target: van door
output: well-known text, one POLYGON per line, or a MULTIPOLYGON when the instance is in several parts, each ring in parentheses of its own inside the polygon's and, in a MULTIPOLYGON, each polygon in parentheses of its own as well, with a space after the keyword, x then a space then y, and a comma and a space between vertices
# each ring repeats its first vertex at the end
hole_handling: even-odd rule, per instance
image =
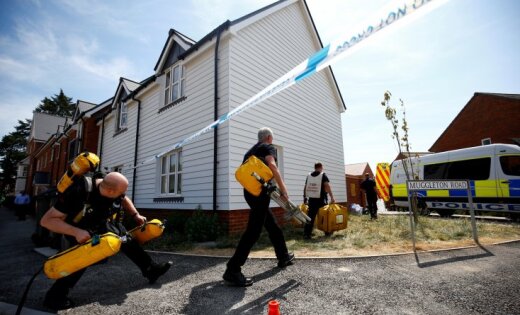
POLYGON ((503 199, 518 198, 520 199, 520 154, 509 154, 505 153, 503 154, 497 154, 496 168, 497 170, 497 181, 501 196, 503 199))

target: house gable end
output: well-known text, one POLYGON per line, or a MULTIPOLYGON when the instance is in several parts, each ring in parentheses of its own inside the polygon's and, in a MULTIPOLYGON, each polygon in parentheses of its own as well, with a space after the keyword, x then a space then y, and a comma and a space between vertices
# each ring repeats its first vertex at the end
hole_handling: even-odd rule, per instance
MULTIPOLYGON (((299 3, 305 20, 309 28, 311 36, 312 36, 316 46, 316 50, 323 48, 323 44, 320 38, 309 9, 305 0, 281 0, 249 14, 231 22, 230 33, 235 34, 241 30, 282 9, 295 3, 299 3)), ((343 112, 346 110, 346 106, 335 77, 331 67, 330 66, 323 70, 326 75, 331 85, 334 95, 337 100, 339 112, 343 112)))
POLYGON ((168 38, 165 44, 158 60, 154 69, 157 76, 166 68, 170 66, 176 62, 183 53, 195 44, 195 42, 186 36, 172 29, 170 29, 168 38))

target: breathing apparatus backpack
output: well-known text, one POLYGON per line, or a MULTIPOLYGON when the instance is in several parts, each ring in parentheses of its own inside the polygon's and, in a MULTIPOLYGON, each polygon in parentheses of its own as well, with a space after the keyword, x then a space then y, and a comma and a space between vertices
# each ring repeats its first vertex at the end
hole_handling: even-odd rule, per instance
POLYGON ((90 171, 94 171, 98 167, 100 160, 98 156, 90 152, 85 151, 76 157, 68 167, 67 170, 58 183, 57 188, 58 192, 62 193, 72 184, 75 177, 79 177, 90 171))

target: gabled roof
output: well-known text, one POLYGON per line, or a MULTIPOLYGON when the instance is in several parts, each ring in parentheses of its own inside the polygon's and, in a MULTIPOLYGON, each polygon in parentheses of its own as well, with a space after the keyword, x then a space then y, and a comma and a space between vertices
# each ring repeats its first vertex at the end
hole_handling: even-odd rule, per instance
POLYGON ((84 112, 84 117, 88 117, 95 116, 104 109, 109 108, 112 103, 113 99, 113 97, 112 97, 108 99, 99 104, 92 108, 84 112))
POLYGON ((73 115, 72 121, 75 122, 87 111, 97 106, 96 105, 96 104, 79 100, 77 100, 76 105, 75 111, 73 115))
POLYGON ((474 94, 474 98, 475 96, 484 95, 493 96, 506 98, 513 99, 520 99, 520 94, 511 94, 495 93, 491 93, 477 92, 475 93, 474 94))
POLYGON ((61 129, 66 124, 70 117, 64 117, 43 113, 33 112, 33 117, 31 127, 30 139, 33 139, 39 141, 46 141, 51 136, 55 134, 58 130, 61 125, 61 129))
POLYGON ((173 47, 174 43, 176 43, 185 51, 190 50, 188 49, 197 43, 194 40, 179 32, 171 28, 168 33, 168 37, 164 45, 158 60, 154 68, 156 73, 161 71, 164 63, 165 62, 171 48, 173 47))
POLYGON ((121 98, 121 96, 125 97, 129 95, 134 91, 140 87, 141 85, 140 83, 121 77, 119 81, 119 83, 112 101, 112 108, 116 108, 117 107, 117 103, 121 98))
POLYGON ((364 175, 365 171, 368 168, 366 167, 370 168, 368 162, 365 162, 361 163, 349 164, 345 165, 345 173, 346 175, 359 176, 364 175))
MULTIPOLYGON (((227 30, 233 33, 249 25, 266 16, 291 4, 302 1, 304 5, 306 13, 320 47, 323 48, 323 44, 321 40, 305 0, 280 0, 232 21, 227 20, 202 38, 196 42, 175 30, 170 29, 168 38, 154 69, 156 75, 159 75, 175 42, 185 49, 183 53, 177 56, 178 59, 184 59, 191 54, 195 52, 208 43, 218 34, 227 30)), ((331 67, 328 66, 334 84, 336 88, 335 91, 344 111, 346 107, 344 100, 331 67)))

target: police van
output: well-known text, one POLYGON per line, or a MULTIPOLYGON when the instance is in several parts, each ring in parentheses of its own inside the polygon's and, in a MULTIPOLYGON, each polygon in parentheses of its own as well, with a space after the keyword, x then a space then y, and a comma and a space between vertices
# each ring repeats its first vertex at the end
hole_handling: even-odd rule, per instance
MULTIPOLYGON (((520 147, 516 145, 504 144, 490 144, 421 156, 408 159, 413 164, 409 172, 411 179, 426 180, 468 180, 470 185, 474 209, 478 211, 501 213, 508 216, 515 221, 520 221, 520 147)), ((417 190, 421 206, 436 212, 443 216, 451 216, 456 210, 469 210, 467 190, 462 189, 448 189, 444 190, 417 190)), ((403 160, 399 160, 392 163, 390 175, 390 194, 394 205, 398 208, 408 208, 408 195, 406 183, 407 178, 403 166, 403 160)))

